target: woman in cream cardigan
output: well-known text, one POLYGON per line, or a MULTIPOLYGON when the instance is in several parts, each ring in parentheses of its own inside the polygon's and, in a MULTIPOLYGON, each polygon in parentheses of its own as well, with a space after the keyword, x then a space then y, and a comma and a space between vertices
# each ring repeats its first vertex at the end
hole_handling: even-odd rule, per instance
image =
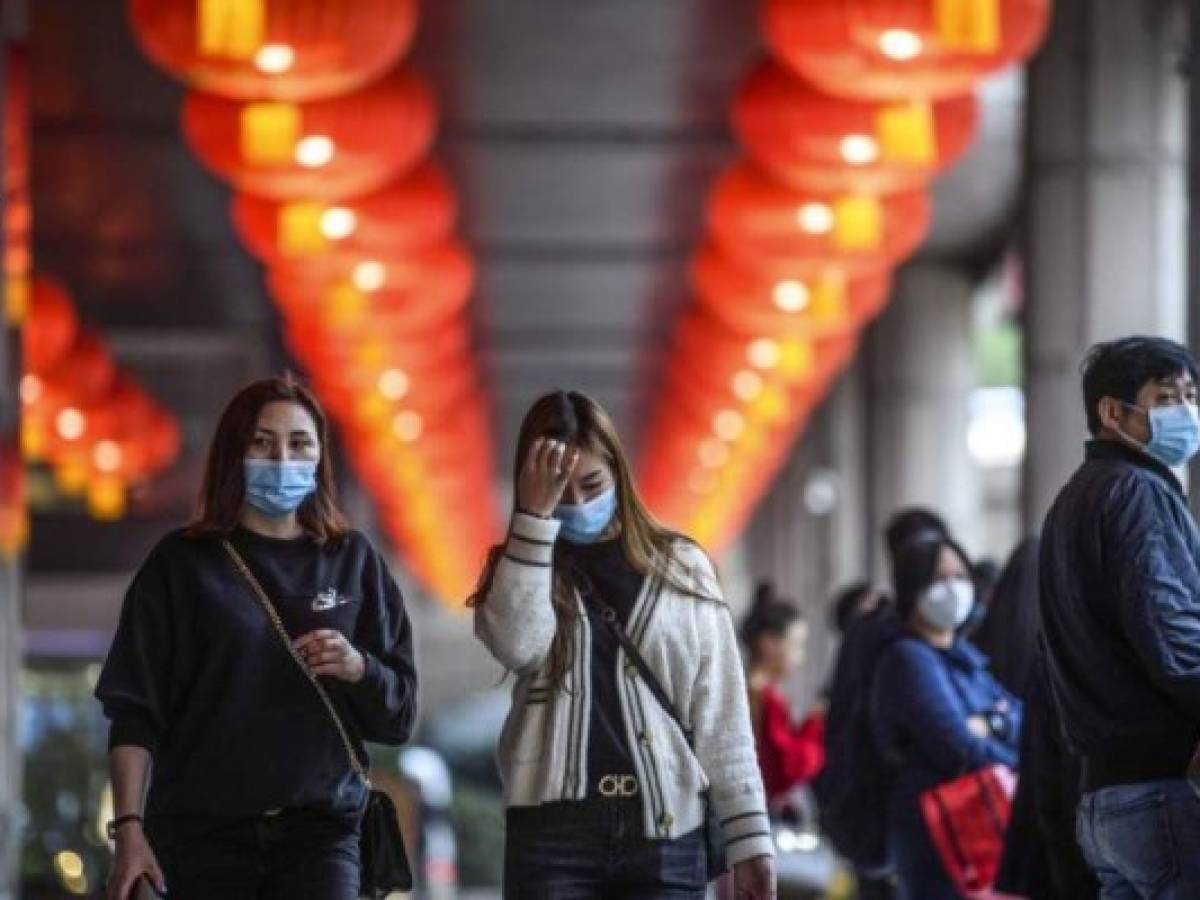
POLYGON ((738 898, 775 897, 772 841, 757 762, 735 632, 710 561, 696 544, 654 522, 636 494, 624 453, 608 416, 594 401, 578 393, 557 392, 538 399, 525 418, 517 446, 515 510, 506 542, 492 551, 472 601, 477 636, 504 667, 516 675, 512 705, 498 749, 506 811, 505 896, 511 900, 557 897, 702 898, 707 880, 705 813, 711 803, 738 898), (622 628, 659 682, 682 725, 663 706, 623 647, 614 623, 622 628))

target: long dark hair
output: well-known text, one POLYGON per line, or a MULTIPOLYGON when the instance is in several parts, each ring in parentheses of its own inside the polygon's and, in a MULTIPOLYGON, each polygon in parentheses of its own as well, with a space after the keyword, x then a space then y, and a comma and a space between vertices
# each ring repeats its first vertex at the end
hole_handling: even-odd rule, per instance
POLYGON ((922 593, 933 584, 939 559, 944 549, 950 549, 959 556, 967 573, 971 571, 970 558, 962 547, 949 536, 929 536, 907 545, 896 558, 894 575, 897 610, 902 620, 906 622, 910 620, 922 593))
POLYGON ((802 618, 802 613, 792 601, 778 595, 772 582, 764 580, 758 583, 751 605, 740 626, 740 636, 750 656, 752 662, 758 662, 759 652, 758 641, 764 637, 782 637, 793 624, 802 618))
POLYGON ((204 479, 198 498, 196 510, 188 531, 192 536, 227 536, 238 523, 245 499, 244 459, 253 438, 260 413, 266 405, 277 402, 295 403, 306 409, 316 426, 321 452, 317 473, 317 491, 303 502, 297 512, 298 522, 309 537, 321 544, 340 541, 347 533, 346 521, 338 505, 330 450, 327 418, 315 396, 290 373, 253 382, 240 390, 227 405, 220 418, 209 449, 204 479))
MULTIPOLYGON (((598 403, 582 393, 560 390, 540 397, 525 416, 518 439, 514 464, 514 510, 521 470, 533 444, 538 438, 549 437, 601 456, 612 470, 617 494, 617 517, 621 527, 619 538, 625 556, 634 569, 642 575, 655 574, 677 590, 698 597, 702 596, 689 586, 692 574, 683 570, 678 558, 678 546, 689 539, 659 523, 649 512, 637 492, 628 460, 611 419, 598 403)), ((556 632, 550 652, 548 674, 551 681, 557 684, 570 663, 571 636, 578 613, 575 588, 564 560, 561 541, 555 548, 552 599, 557 622, 556 632)), ((501 544, 490 551, 475 592, 466 602, 472 607, 483 604, 491 587, 496 567, 504 548, 501 544)))
POLYGON ((1039 554, 1040 543, 1037 537, 1030 537, 1018 545, 1007 562, 993 591, 987 614, 972 640, 990 659, 992 672, 1000 683, 1017 696, 1024 698, 1033 666, 1040 627, 1038 600, 1039 554))

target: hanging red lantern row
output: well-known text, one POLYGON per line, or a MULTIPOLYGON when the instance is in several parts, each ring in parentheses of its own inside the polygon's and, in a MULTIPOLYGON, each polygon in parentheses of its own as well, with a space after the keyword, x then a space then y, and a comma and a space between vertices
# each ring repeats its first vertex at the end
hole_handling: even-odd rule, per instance
POLYGON ((422 161, 432 141, 436 116, 432 96, 419 80, 401 70, 383 74, 405 53, 415 24, 416 3, 373 0, 130 0, 131 19, 149 55, 202 92, 189 95, 182 113, 188 143, 208 167, 237 188, 232 218, 245 245, 268 267, 267 284, 283 317, 287 345, 306 370, 341 431, 353 466, 377 505, 381 522, 421 577, 444 598, 469 594, 469 579, 497 534, 487 417, 465 315, 474 279, 473 261, 453 235, 458 209, 453 190, 441 168, 422 161))
POLYGON ((173 72, 196 89, 236 99, 313 100, 343 95, 378 79, 395 65, 408 49, 417 28, 417 0, 130 0, 129 13, 133 29, 145 53, 161 67, 173 72))
POLYGON ((972 92, 981 79, 1028 57, 1039 44, 1049 20, 1050 0, 786 0, 762 0, 761 20, 764 37, 773 55, 823 91, 838 96, 879 100, 952 97, 972 92))
POLYGON ((361 195, 381 189, 391 180, 413 167, 429 150, 437 124, 433 98, 423 80, 400 69, 379 82, 348 95, 302 103, 283 101, 239 101, 196 92, 188 94, 182 110, 184 136, 193 152, 212 171, 244 192, 280 200, 337 200, 361 195))
POLYGON ((941 100, 907 99, 900 101, 850 101, 829 96, 773 62, 763 62, 743 84, 733 105, 732 119, 736 135, 753 160, 776 179, 796 189, 827 193, 878 194, 920 189, 961 157, 974 138, 978 116, 976 99, 970 93, 941 100))
POLYGON ((30 187, 29 88, 26 53, 23 47, 8 44, 5 49, 5 97, 3 123, 3 176, 4 192, 3 215, 4 241, 4 303, 5 321, 10 327, 20 325, 28 310, 32 264, 31 236, 32 232, 32 205, 30 187))
POLYGON ((666 520, 719 549, 741 527, 841 370, 852 358, 860 332, 886 305, 892 269, 915 251, 930 227, 928 183, 962 157, 977 126, 977 104, 971 93, 981 78, 1030 54, 1046 25, 1048 0, 762 0, 762 25, 776 62, 762 62, 742 84, 731 112, 735 133, 750 159, 731 166, 714 186, 707 209, 708 236, 689 266, 695 302, 681 315, 644 445, 640 474, 649 503, 666 520))
POLYGON ((84 495, 90 512, 97 518, 116 518, 123 514, 128 486, 153 477, 173 463, 181 448, 181 433, 176 420, 128 375, 120 370, 101 338, 80 326, 72 301, 61 285, 43 275, 34 279, 28 316, 23 330, 24 372, 21 382, 21 445, 26 459, 53 467, 58 485, 66 493, 84 495))

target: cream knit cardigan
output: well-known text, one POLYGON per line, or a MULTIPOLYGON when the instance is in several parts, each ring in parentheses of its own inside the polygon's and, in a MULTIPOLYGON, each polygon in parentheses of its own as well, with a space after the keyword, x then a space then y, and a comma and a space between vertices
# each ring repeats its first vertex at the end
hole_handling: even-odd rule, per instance
MULTIPOLYGON (((626 735, 640 783, 646 837, 671 840, 703 825, 707 789, 723 831, 729 865, 774 851, 748 709, 746 686, 731 617, 709 559, 697 545, 681 543, 677 548, 680 579, 709 599, 698 599, 675 590, 656 577, 646 577, 626 629, 694 735, 695 753, 674 720, 664 711, 624 653, 618 649, 618 684, 626 735)), ((475 633, 497 660, 517 676, 511 709, 500 737, 498 756, 506 807, 583 799, 587 794, 586 768, 591 685, 589 624, 581 604, 573 638, 571 664, 557 688, 550 686, 544 669, 557 627, 551 601, 552 553, 560 523, 518 513, 514 518, 486 600, 475 609, 475 633)))

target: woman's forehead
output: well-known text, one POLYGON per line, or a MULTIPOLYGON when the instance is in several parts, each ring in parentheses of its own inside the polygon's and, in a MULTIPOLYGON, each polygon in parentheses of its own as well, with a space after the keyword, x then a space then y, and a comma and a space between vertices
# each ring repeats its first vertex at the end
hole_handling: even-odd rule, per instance
POLYGON ((312 415, 300 404, 287 401, 278 401, 264 405, 257 418, 256 428, 260 430, 292 432, 299 431, 315 433, 316 425, 312 415))

